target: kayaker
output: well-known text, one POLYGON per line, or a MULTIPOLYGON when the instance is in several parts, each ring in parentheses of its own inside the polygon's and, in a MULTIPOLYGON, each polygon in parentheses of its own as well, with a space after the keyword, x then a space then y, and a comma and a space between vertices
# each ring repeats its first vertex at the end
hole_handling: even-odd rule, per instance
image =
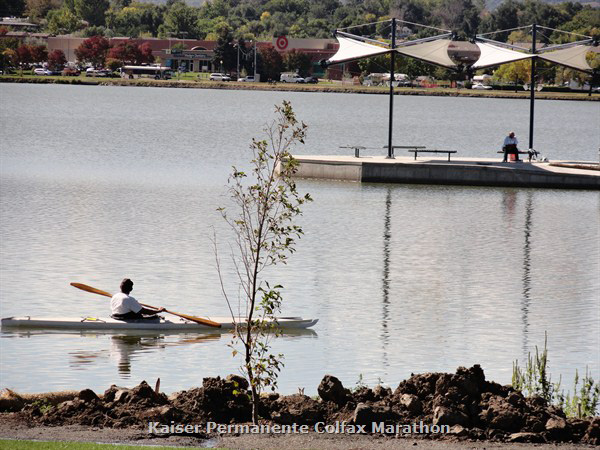
POLYGON ((114 295, 111 300, 111 305, 112 317, 119 320, 144 319, 155 319, 157 314, 166 311, 163 307, 156 309, 151 309, 144 307, 133 297, 129 295, 133 288, 133 283, 130 279, 126 278, 120 284, 121 292, 114 295))

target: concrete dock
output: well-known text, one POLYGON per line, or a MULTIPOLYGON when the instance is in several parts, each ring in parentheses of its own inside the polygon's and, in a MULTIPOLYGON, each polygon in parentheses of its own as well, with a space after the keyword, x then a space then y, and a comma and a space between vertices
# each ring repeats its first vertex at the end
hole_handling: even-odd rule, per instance
POLYGON ((333 156, 295 155, 300 164, 295 177, 304 178, 339 180, 362 182, 450 185, 577 189, 600 190, 600 172, 598 163, 578 163, 566 161, 534 162, 500 162, 498 158, 457 158, 447 162, 447 157, 435 157, 421 156, 415 161, 412 156, 398 156, 392 160, 382 156, 365 156, 358 157, 337 155, 333 156))

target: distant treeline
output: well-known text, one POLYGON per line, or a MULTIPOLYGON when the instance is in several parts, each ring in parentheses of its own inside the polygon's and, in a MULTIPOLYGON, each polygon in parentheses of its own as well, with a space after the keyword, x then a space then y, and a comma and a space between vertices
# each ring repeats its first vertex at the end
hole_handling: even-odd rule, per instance
MULTIPOLYGON (((491 8, 482 0, 220 0, 208 0, 195 7, 182 0, 167 0, 163 4, 125 0, 0 0, 0 16, 25 17, 41 26, 42 31, 55 34, 73 33, 85 37, 96 35, 113 36, 209 39, 216 40, 228 34, 233 38, 270 40, 274 36, 285 35, 292 38, 328 38, 335 29, 383 21, 393 16, 405 21, 457 31, 463 38, 477 34, 535 24, 591 36, 600 36, 600 9, 577 2, 549 3, 536 0, 505 0, 491 8)), ((380 24, 355 28, 354 33, 389 38, 389 25, 380 24)), ((547 31, 540 36, 546 42, 562 42, 570 38, 565 34, 547 31)), ((403 32, 424 35, 432 32, 407 25, 403 32)), ((507 33, 494 39, 510 39, 507 33)))

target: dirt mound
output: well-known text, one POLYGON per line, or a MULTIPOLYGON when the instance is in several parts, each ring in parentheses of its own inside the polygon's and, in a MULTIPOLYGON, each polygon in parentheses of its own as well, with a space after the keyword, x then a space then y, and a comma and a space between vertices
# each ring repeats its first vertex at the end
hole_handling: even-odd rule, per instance
MULTIPOLYGON (((271 394, 263 396, 260 414, 267 422, 285 425, 345 424, 360 427, 369 433, 414 436, 417 432, 397 425, 424 424, 430 427, 444 428, 449 432, 420 435, 420 437, 541 443, 548 442, 569 442, 600 445, 600 417, 586 420, 567 418, 562 410, 550 405, 540 397, 525 398, 511 387, 487 381, 481 368, 477 364, 469 369, 460 367, 455 374, 433 373, 414 375, 399 384, 395 390, 379 386, 372 388, 363 387, 353 392, 345 388, 337 378, 326 374, 318 389, 319 397, 315 399, 301 394, 286 396, 271 394)), ((149 422, 165 424, 245 423, 251 421, 251 406, 246 379, 231 374, 228 378, 204 378, 202 387, 176 393, 169 397, 155 391, 145 382, 131 389, 112 385, 101 397, 87 388, 72 398, 56 405, 37 402, 23 404, 20 414, 31 423, 50 425, 78 424, 102 427, 147 427, 149 422)), ((14 400, 8 407, 3 406, 2 411, 15 410, 14 400)))

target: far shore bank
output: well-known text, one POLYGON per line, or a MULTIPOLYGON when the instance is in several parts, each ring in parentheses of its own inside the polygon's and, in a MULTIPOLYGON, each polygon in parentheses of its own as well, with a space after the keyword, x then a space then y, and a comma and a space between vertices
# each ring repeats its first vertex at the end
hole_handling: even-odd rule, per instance
MULTIPOLYGON (((324 83, 314 84, 265 83, 224 82, 177 80, 129 80, 118 78, 89 78, 45 77, 26 75, 22 76, 14 75, 0 76, 0 83, 18 83, 105 86, 122 86, 145 87, 208 89, 271 91, 345 93, 379 95, 389 95, 389 88, 381 87, 370 87, 357 85, 324 83)), ((395 95, 411 95, 486 98, 529 99, 530 95, 528 91, 491 90, 478 90, 450 88, 419 88, 399 87, 394 90, 395 95)), ((600 101, 600 94, 594 92, 591 96, 587 93, 561 92, 547 92, 541 91, 536 93, 535 98, 541 100, 600 101)))

